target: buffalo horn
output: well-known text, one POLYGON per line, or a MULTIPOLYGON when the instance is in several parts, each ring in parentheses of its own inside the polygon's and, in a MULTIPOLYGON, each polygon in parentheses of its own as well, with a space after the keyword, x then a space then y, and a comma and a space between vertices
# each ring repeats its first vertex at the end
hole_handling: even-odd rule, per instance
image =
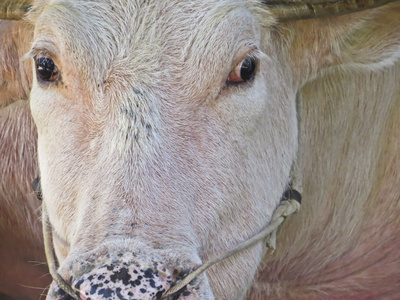
POLYGON ((268 6, 273 14, 281 21, 292 20, 316 18, 320 18, 340 15, 347 14, 363 10, 380 7, 381 6, 399 0, 340 0, 320 2, 320 1, 279 0, 262 0, 262 3, 268 6))
MULTIPOLYGON (((378 7, 399 0, 341 0, 321 2, 313 1, 285 0, 262 0, 262 3, 268 6, 273 14, 277 16, 279 20, 290 20, 316 18, 328 17, 345 14, 378 7)), ((21 20, 31 7, 31 0, 2 0, 0 4, 0 19, 13 20, 21 20)))
POLYGON ((23 18, 24 16, 29 10, 30 9, 32 0, 18 0, 14 1, 10 0, 0 0, 0 19, 9 20, 19 20, 23 18))

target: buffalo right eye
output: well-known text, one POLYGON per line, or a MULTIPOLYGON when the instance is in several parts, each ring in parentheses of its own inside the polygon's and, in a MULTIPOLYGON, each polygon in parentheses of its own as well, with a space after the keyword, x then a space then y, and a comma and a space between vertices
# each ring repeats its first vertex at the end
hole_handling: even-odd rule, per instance
POLYGON ((247 82, 251 82, 254 78, 256 70, 257 64, 257 63, 256 59, 250 56, 248 56, 239 63, 230 73, 227 82, 231 84, 239 84, 247 82))
POLYGON ((52 59, 47 57, 40 57, 36 59, 36 65, 37 77, 42 81, 50 82, 55 81, 59 78, 59 71, 57 67, 52 59))

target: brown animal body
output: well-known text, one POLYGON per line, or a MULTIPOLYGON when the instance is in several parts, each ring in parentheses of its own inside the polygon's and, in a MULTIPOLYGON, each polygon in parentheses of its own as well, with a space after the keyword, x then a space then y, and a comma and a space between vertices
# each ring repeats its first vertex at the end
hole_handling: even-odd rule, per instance
POLYGON ((253 287, 254 299, 398 299, 400 295, 399 286, 400 275, 397 267, 400 259, 399 210, 400 189, 397 183, 400 179, 400 140, 400 90, 398 84, 400 77, 400 63, 377 71, 343 72, 338 76, 338 70, 332 70, 323 76, 308 83, 302 88, 301 127, 301 163, 304 189, 302 211, 291 219, 279 234, 278 247, 274 253, 266 256, 264 262, 265 267, 259 278, 259 282, 253 287), (382 100, 371 101, 370 95, 382 100), (324 107, 323 111, 314 108, 324 107), (270 298, 264 295, 275 295, 270 298))
POLYGON ((37 133, 31 115, 28 101, 32 78, 29 68, 29 63, 20 61, 21 57, 29 50, 29 43, 31 32, 27 26, 18 22, 2 21, 0 25, 0 163, 0 292, 0 299, 39 299, 44 289, 50 282, 50 278, 45 261, 40 218, 40 203, 32 191, 31 180, 39 175, 37 163, 37 133))
MULTIPOLYGON (((11 139, 20 156, 13 157, 14 150, 4 148, 6 160, 12 167, 5 180, 0 187, 12 186, 11 193, 1 201, 1 220, 17 225, 3 228, 8 240, 34 244, 38 252, 31 260, 42 260, 36 213, 38 205, 30 188, 30 181, 37 176, 36 157, 37 151, 46 210, 50 220, 60 274, 81 299, 157 299, 185 275, 209 259, 249 238, 266 225, 292 177, 303 184, 303 199, 301 212, 289 220, 279 233, 276 252, 269 252, 260 244, 212 267, 172 299, 400 299, 400 231, 399 227, 400 171, 400 6, 398 2, 371 10, 330 18, 292 21, 256 1, 95 1, 35 1, 25 21, 0 23, 7 41, 15 40, 16 57, 3 64, 0 119, 2 140, 11 139), (36 132, 26 100, 29 92, 32 115, 38 131, 38 146, 36 150, 36 132), (244 63, 257 65, 248 78, 243 67, 244 63), (14 200, 13 210, 4 209, 14 200), (21 216, 21 207, 26 207, 25 217, 21 216), (47 78, 44 67, 52 70, 47 78)), ((0 280, 0 293, 22 297, 15 288, 22 278, 10 278, 0 280)), ((70 299, 54 281, 46 299, 70 299)), ((14 256, 16 263, 26 262, 27 258, 14 256)), ((2 47, 1 57, 13 53, 2 47)), ((45 287, 45 281, 26 284, 45 287)), ((37 271, 28 263, 25 270, 37 271)), ((16 253, 7 249, 6 258, 16 253)))

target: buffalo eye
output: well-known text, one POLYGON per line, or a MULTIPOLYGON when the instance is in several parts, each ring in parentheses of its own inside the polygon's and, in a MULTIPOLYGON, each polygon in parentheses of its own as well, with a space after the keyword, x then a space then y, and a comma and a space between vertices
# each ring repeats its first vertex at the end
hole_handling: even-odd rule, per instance
POLYGON ((52 59, 47 57, 41 57, 36 59, 36 66, 37 76, 41 81, 45 81, 49 82, 57 80, 59 76, 59 72, 57 67, 52 59))
POLYGON ((255 78, 254 77, 256 69, 256 59, 252 57, 248 56, 239 63, 230 73, 228 77, 228 83, 234 84, 238 84, 251 81, 255 78))

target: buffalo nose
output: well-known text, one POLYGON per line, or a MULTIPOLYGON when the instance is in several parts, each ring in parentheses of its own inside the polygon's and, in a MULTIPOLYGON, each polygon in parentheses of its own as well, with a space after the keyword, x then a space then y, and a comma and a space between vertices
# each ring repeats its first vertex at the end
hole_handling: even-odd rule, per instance
MULTIPOLYGON (((115 254, 107 254, 103 256, 89 256, 84 259, 81 257, 65 265, 60 274, 75 292, 76 295, 82 300, 122 299, 131 300, 135 299, 146 300, 154 300, 159 299, 173 286, 199 265, 186 261, 181 264, 175 262, 163 262, 159 257, 139 256, 131 252, 119 252, 115 254)), ((47 300, 69 300, 73 299, 62 290, 53 282, 48 294, 47 300)), ((189 291, 183 289, 172 297, 175 299, 189 295, 189 291)), ((193 287, 198 289, 198 280, 193 287)), ((191 298, 195 292, 191 292, 191 298)))
POLYGON ((80 277, 79 279, 73 279, 72 284, 73 288, 78 291, 81 299, 141 299, 146 300, 159 299, 170 286, 173 281, 172 276, 165 271, 153 265, 151 266, 143 267, 138 264, 125 265, 123 264, 105 264, 80 277))
MULTIPOLYGON (((80 255, 64 263, 58 271, 80 300, 112 300, 116 299, 127 300, 155 300, 160 299, 174 286, 199 266, 198 259, 182 254, 177 261, 176 256, 158 255, 153 253, 153 255, 144 254, 141 252, 121 251, 112 251, 107 254, 100 255, 96 250, 84 256, 80 255)), ((176 293, 168 297, 168 299, 214 299, 206 276, 200 276, 176 293)), ((73 298, 66 294, 54 281, 49 290, 46 300, 69 300, 73 298)))

